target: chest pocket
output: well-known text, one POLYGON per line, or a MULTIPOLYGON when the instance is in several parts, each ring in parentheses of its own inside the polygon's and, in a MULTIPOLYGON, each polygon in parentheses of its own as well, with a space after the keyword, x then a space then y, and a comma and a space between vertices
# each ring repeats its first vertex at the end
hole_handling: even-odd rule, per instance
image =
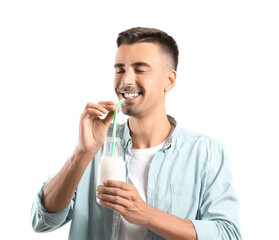
POLYGON ((195 219, 197 214, 199 203, 200 183, 189 183, 179 184, 173 183, 175 184, 170 184, 171 198, 171 214, 184 219, 195 219))

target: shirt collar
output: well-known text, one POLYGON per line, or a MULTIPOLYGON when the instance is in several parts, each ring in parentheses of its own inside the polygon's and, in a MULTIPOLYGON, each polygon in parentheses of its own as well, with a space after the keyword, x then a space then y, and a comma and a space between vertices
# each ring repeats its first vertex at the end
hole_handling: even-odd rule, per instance
MULTIPOLYGON (((177 123, 175 119, 169 115, 167 115, 167 117, 170 123, 172 128, 170 133, 165 142, 163 149, 167 149, 170 148, 176 131, 176 127, 177 123)), ((124 126, 123 138, 123 142, 122 143, 123 148, 127 148, 128 144, 132 141, 130 133, 130 130, 128 124, 128 120, 127 120, 124 126)))

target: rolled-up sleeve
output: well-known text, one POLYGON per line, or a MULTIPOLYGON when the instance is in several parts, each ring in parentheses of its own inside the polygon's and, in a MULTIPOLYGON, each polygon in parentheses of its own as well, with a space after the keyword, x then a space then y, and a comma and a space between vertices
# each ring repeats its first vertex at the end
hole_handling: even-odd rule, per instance
POLYGON ((42 196, 44 188, 47 183, 50 179, 46 182, 45 182, 43 186, 37 195, 33 203, 31 211, 31 221, 32 227, 35 232, 49 232, 54 230, 62 226, 71 220, 75 197, 75 194, 73 197, 69 205, 63 210, 59 212, 55 213, 49 213, 44 207, 41 201, 42 196))
POLYGON ((196 220, 191 220, 196 230, 198 240, 241 240, 240 225, 240 214, 239 203, 232 182, 231 164, 225 149, 221 144, 213 143, 208 149, 214 149, 206 154, 210 157, 208 157, 208 169, 205 178, 206 180, 201 195, 203 196, 200 205, 196 220))

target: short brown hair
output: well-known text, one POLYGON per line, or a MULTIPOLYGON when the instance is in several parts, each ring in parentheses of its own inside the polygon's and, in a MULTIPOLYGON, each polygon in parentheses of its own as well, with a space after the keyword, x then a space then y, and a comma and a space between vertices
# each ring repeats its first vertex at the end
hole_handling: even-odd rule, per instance
POLYGON ((131 44, 143 42, 149 42, 154 43, 159 45, 161 49, 162 50, 168 55, 170 56, 174 70, 177 70, 178 60, 179 51, 178 48, 176 41, 170 36, 166 33, 160 30, 153 28, 149 28, 135 27, 137 28, 132 28, 122 32, 118 34, 117 42, 117 46, 118 48, 123 44, 131 44))

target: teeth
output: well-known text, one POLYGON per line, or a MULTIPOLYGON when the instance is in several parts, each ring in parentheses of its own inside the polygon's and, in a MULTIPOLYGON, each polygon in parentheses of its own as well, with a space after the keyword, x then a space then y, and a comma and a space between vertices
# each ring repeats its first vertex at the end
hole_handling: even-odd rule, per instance
POLYGON ((127 98, 131 98, 131 99, 136 97, 140 94, 136 93, 124 93, 124 97, 127 98))

